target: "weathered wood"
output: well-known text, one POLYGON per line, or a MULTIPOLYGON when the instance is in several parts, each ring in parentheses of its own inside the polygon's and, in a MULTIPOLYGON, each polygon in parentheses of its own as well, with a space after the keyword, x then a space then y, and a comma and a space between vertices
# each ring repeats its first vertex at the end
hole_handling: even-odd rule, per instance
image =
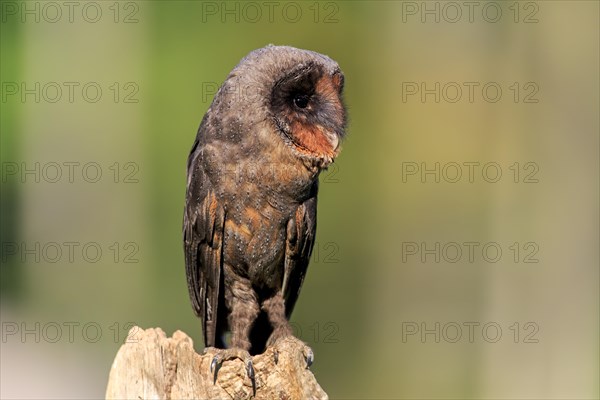
POLYGON ((270 347, 262 354, 253 357, 255 373, 256 393, 253 393, 252 381, 247 377, 244 364, 241 360, 225 361, 218 372, 218 379, 214 383, 214 374, 210 372, 210 366, 213 356, 210 351, 202 355, 194 352, 192 339, 181 331, 176 331, 171 338, 167 338, 165 333, 159 328, 152 328, 145 330, 135 327, 130 332, 128 342, 122 345, 116 356, 111 368, 106 395, 107 399, 263 399, 328 399, 327 395, 319 385, 310 370, 306 368, 306 362, 303 355, 304 344, 295 338, 290 337, 278 342, 276 348, 270 347), (279 354, 275 365, 275 351, 279 354))

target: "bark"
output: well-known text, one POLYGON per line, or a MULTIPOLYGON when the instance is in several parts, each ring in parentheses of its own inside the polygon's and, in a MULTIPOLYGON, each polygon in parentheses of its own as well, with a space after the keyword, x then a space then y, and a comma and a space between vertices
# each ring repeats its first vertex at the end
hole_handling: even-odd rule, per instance
POLYGON ((107 399, 259 399, 328 399, 327 395, 319 385, 310 370, 306 368, 306 362, 303 355, 304 343, 292 337, 279 341, 276 346, 279 355, 275 364, 275 347, 270 347, 262 354, 252 357, 255 371, 255 391, 242 361, 237 359, 224 362, 218 371, 216 383, 210 369, 210 364, 214 353, 209 349, 206 354, 195 353, 191 338, 181 331, 176 331, 171 338, 167 338, 165 333, 159 328, 142 329, 135 326, 130 332, 127 342, 121 346, 111 368, 106 395, 107 399))

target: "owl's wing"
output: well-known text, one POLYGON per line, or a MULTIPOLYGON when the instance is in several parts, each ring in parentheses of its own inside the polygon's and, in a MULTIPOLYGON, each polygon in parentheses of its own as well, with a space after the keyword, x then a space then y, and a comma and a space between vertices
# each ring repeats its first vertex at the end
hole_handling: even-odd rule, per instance
POLYGON ((315 239, 316 232, 317 195, 318 183, 317 181, 312 189, 313 195, 298 207, 294 217, 288 222, 283 285, 283 294, 285 302, 286 314, 287 318, 289 319, 298 297, 309 263, 315 239))
POLYGON ((188 169, 186 199, 183 227, 184 245, 186 271, 189 294, 195 312, 201 319, 205 346, 215 346, 215 338, 217 331, 217 320, 219 301, 219 292, 221 284, 223 230, 224 224, 224 211, 217 199, 211 183, 201 163, 201 150, 196 139, 188 160, 188 169))

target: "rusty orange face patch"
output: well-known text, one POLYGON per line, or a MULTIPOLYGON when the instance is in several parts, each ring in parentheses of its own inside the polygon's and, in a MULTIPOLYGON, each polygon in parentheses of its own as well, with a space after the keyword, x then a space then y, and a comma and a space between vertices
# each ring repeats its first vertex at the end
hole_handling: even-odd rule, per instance
MULTIPOLYGON (((299 151, 309 155, 320 157, 328 157, 332 158, 337 154, 339 139, 335 132, 326 132, 322 126, 315 123, 311 123, 305 118, 294 118, 291 124, 291 130, 293 137, 293 141, 299 151)), ((342 82, 340 76, 336 74, 332 77, 328 76, 324 76, 319 79, 315 86, 315 93, 321 103, 326 102, 328 107, 332 107, 334 111, 333 116, 338 119, 337 124, 343 124, 344 114, 343 106, 339 97, 339 93, 342 82)))
POLYGON ((291 127, 294 137, 294 142, 300 150, 312 155, 332 157, 335 153, 335 149, 332 144, 327 138, 321 127, 312 125, 298 121, 293 123, 291 127))

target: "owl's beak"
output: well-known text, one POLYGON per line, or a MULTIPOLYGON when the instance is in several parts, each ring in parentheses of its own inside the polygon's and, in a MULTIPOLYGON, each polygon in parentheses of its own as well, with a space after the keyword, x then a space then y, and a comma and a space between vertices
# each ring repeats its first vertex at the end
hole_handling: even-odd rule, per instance
POLYGON ((340 142, 339 136, 334 132, 327 131, 329 132, 326 133, 326 137, 330 144, 335 153, 338 149, 340 142))

